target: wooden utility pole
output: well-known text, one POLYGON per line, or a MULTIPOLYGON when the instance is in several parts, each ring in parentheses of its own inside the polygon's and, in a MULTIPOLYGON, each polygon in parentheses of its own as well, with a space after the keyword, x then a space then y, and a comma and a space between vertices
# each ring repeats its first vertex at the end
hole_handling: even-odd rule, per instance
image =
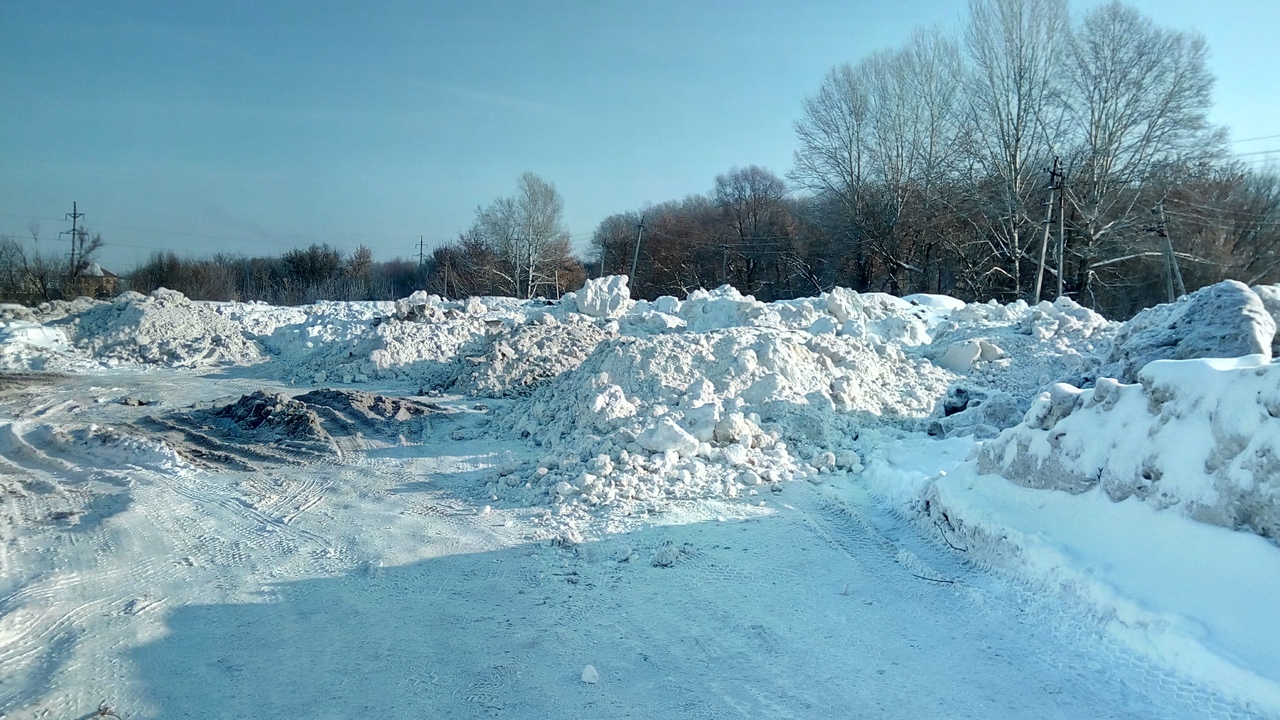
POLYGON ((636 276, 642 236, 644 229, 644 219, 643 216, 637 226, 637 235, 631 267, 630 282, 634 292, 636 281, 636 276))

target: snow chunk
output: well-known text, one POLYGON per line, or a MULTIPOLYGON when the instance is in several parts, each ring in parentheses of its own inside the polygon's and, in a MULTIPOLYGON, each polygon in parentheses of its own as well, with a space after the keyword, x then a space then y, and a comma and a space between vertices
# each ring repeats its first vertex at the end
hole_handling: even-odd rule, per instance
POLYGON ((632 305, 627 275, 613 275, 587 280, 583 288, 576 292, 575 299, 579 313, 598 318, 615 318, 624 314, 632 305))
POLYGON ((674 451, 683 456, 689 457, 696 454, 699 444, 699 440, 687 432, 669 417, 661 417, 657 423, 649 427, 638 436, 636 442, 644 448, 653 452, 660 452, 674 451))

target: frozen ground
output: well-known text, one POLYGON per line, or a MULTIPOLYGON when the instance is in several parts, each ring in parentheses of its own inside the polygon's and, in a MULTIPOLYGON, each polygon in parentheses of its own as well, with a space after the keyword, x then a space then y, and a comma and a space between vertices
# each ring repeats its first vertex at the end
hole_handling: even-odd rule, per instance
POLYGON ((1274 427, 1265 358, 1153 370, 1146 385, 1120 385, 1111 406, 1053 387, 1058 380, 1089 384, 1112 355, 1117 326, 1074 306, 965 306, 924 295, 915 304, 847 293, 768 306, 724 292, 631 304, 616 280, 558 305, 429 299, 392 304, 328 304, 301 309, 190 303, 179 296, 48 307, 0 329, 0 469, 0 717, 89 718, 104 702, 123 718, 470 717, 1256 718, 1280 714, 1280 666, 1274 659, 1280 554, 1262 517, 1275 479, 1264 474, 1274 427), (1216 466, 1172 478, 1172 491, 1108 496, 1133 459, 1089 451, 1088 427, 1144 438, 1141 452, 1170 459, 1179 438, 1197 438, 1183 455, 1216 466), (1226 423, 1211 399, 1257 396, 1259 416, 1226 423), (1100 467, 1112 474, 1096 486, 1074 487, 1100 467), (361 392, 324 391, 338 377, 361 392), (1059 457, 1046 476, 1028 468, 1059 457))

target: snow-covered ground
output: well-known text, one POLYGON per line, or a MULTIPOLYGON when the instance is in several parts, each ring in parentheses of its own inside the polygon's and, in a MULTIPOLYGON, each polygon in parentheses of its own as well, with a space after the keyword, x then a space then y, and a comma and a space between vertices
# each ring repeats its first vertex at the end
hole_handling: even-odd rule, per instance
POLYGON ((650 302, 629 300, 624 278, 604 278, 560 302, 414 297, 394 303, 325 303, 297 308, 190 301, 174 292, 0 310, 0 717, 91 717, 101 706, 126 718, 463 717, 1063 717, 1280 717, 1280 546, 1280 376, 1270 364, 1275 289, 1223 283, 1120 325, 1069 302, 999 305, 836 291, 817 297, 763 305, 728 288, 650 302))

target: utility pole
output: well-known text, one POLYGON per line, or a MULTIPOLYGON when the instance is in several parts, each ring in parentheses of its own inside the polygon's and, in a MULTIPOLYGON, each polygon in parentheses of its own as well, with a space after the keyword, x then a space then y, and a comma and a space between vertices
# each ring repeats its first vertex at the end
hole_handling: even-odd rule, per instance
POLYGON ((1168 302, 1174 302, 1178 296, 1186 294, 1185 287, 1167 229, 1167 221, 1164 209, 1164 197, 1151 212, 1158 214, 1159 220, 1154 229, 1157 235, 1163 239, 1163 252, 1166 264, 1166 287, 1168 302), (1175 295, 1175 284, 1176 282, 1177 295, 1175 295))
MULTIPOLYGON (((1061 298, 1064 294, 1065 264, 1065 176, 1060 170, 1057 174, 1058 206, 1058 239, 1057 256, 1058 262, 1057 297, 1061 298)), ((1057 158, 1055 158, 1055 167, 1057 164, 1057 158)))
POLYGON ((719 246, 722 251, 722 270, 721 274, 722 278, 722 285, 728 285, 727 264, 728 251, 729 247, 727 244, 723 244, 719 246))
POLYGON ((420 240, 418 244, 418 251, 419 269, 420 273, 424 271, 425 267, 424 236, 420 235, 420 240))
POLYGON ((70 235, 71 249, 69 256, 69 271, 70 276, 75 277, 77 268, 76 261, 76 244, 79 239, 83 247, 82 231, 78 227, 78 220, 85 216, 78 212, 77 202, 73 201, 73 211, 65 216, 72 221, 72 229, 69 231, 63 231, 58 235, 70 235))
MULTIPOLYGON (((1052 169, 1046 169, 1049 173, 1049 181, 1047 188, 1050 192, 1049 197, 1043 204, 1046 210, 1045 219, 1043 223, 1044 228, 1034 291, 1034 304, 1038 304, 1041 299, 1048 244, 1054 201, 1054 193, 1058 188, 1057 184, 1059 160, 1055 157, 1052 169)), ((1061 286, 1059 286, 1059 296, 1061 293, 1061 286)))
POLYGON ((634 289, 636 281, 636 275, 642 235, 644 230, 644 219, 643 216, 637 226, 637 235, 631 268, 630 281, 634 289))

